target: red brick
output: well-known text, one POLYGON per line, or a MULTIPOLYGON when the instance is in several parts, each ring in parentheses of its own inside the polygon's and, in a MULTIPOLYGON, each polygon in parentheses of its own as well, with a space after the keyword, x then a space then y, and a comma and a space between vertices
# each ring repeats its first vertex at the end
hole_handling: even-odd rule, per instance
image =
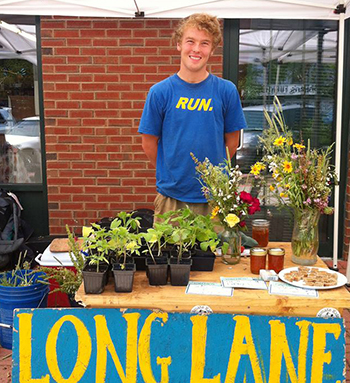
POLYGON ((91 83, 93 80, 93 75, 83 74, 78 75, 76 74, 72 75, 72 74, 68 76, 68 80, 71 82, 77 82, 81 83, 83 82, 87 82, 91 83))
POLYGON ((144 40, 139 38, 138 39, 134 38, 133 39, 131 38, 123 39, 125 38, 120 38, 119 41, 119 45, 122 46, 143 46, 144 44, 144 40))
POLYGON ((114 39, 97 39, 93 40, 93 46, 96 47, 111 47, 118 46, 118 40, 114 39))
POLYGON ((90 170, 85 170, 84 173, 84 177, 106 177, 108 176, 107 171, 107 170, 96 169, 92 169, 90 170))
POLYGON ((86 56, 68 56, 67 59, 69 64, 91 64, 92 62, 92 57, 86 56))
POLYGON ((73 186, 65 187, 61 186, 60 189, 60 193, 65 194, 75 194, 82 193, 84 192, 84 188, 81 186, 82 187, 73 186))
POLYGON ((76 109, 80 108, 80 102, 74 101, 61 101, 56 103, 58 109, 76 109))
POLYGON ((54 33, 54 37, 58 38, 61 37, 67 37, 71 38, 75 37, 79 37, 79 31, 77 30, 63 29, 65 30, 56 30, 55 28, 54 33))
POLYGON ((106 20, 102 20, 104 21, 94 21, 93 24, 93 29, 98 29, 100 28, 104 30, 109 29, 114 29, 118 28, 118 21, 106 20))
POLYGON ((132 30, 130 29, 122 29, 118 28, 120 29, 109 29, 106 31, 107 37, 131 37, 132 30))
POLYGON ((72 180, 72 184, 75 185, 92 185, 96 184, 96 182, 94 178, 73 178, 72 180))
POLYGON ((131 73, 131 66, 129 65, 108 65, 107 68, 107 72, 110 73, 131 73))
POLYGON ((132 50, 129 48, 124 47, 122 48, 118 48, 108 49, 107 54, 108 52, 108 56, 128 56, 132 55, 132 50))
POLYGON ((86 30, 82 29, 80 32, 81 36, 84 37, 92 37, 90 38, 99 37, 105 37, 106 34, 104 29, 99 29, 101 30, 95 29, 90 29, 90 28, 86 30))
POLYGON ((70 110, 69 112, 69 116, 72 118, 85 118, 92 117, 93 115, 93 111, 89 110, 70 110))
POLYGON ((67 39, 67 45, 69 46, 73 46, 73 47, 77 46, 81 47, 79 46, 91 47, 93 42, 92 39, 86 38, 78 38, 76 39, 67 39))
POLYGON ((121 200, 121 195, 111 194, 101 194, 103 195, 98 195, 97 198, 98 202, 120 202, 121 200))
POLYGON ((77 83, 56 83, 55 86, 56 90, 59 91, 63 90, 68 91, 80 91, 81 85, 77 83))
POLYGON ((55 54, 59 56, 66 56, 79 55, 79 48, 67 47, 63 48, 56 48, 55 50, 55 54))
POLYGON ((125 202, 146 202, 146 196, 144 195, 128 195, 124 194, 122 197, 122 201, 125 202))
POLYGON ((66 28, 66 22, 64 21, 58 21, 60 20, 55 21, 51 21, 41 20, 41 29, 57 29, 61 28, 62 29, 66 28))
POLYGON ((82 84, 81 84, 83 92, 84 91, 92 91, 105 90, 106 88, 106 84, 102 83, 84 83, 82 84))
POLYGON ((104 48, 81 48, 81 54, 83 55, 94 56, 98 56, 98 55, 102 56, 106 54, 106 49, 104 48))
POLYGON ((120 24, 120 28, 133 29, 131 30, 138 28, 143 28, 144 26, 144 22, 142 21, 122 21, 121 19, 120 24))
POLYGON ((70 96, 71 100, 93 100, 94 98, 94 93, 92 92, 70 92, 70 96))
POLYGON ((67 23, 67 28, 76 28, 80 30, 81 30, 84 28, 86 28, 88 30, 90 30, 92 25, 92 21, 75 19, 76 20, 68 20, 67 23))

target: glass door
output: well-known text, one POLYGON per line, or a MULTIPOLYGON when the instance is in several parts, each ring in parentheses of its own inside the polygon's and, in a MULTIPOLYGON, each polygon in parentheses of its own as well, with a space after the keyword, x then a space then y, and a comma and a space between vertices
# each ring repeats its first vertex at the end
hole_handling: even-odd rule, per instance
MULTIPOLYGON (((239 32, 239 69, 238 86, 248 127, 244 132, 242 148, 236 154, 237 164, 248 174, 252 165, 262 157, 259 137, 267 125, 263 113, 264 109, 273 112, 272 99, 277 95, 282 105, 286 124, 292 132, 295 140, 307 142, 310 140, 311 146, 319 148, 328 146, 334 141, 335 118, 336 70, 337 42, 337 23, 332 22, 287 20, 241 20, 239 32)), ((279 211, 270 198, 262 201, 262 210, 256 218, 267 218, 271 219, 270 240, 290 241, 293 223, 292 215, 284 210, 279 211)), ((332 234, 333 216, 322 216, 320 224, 320 256, 332 255, 332 234)), ((265 190, 256 189, 251 192, 257 196, 265 195, 265 190)))

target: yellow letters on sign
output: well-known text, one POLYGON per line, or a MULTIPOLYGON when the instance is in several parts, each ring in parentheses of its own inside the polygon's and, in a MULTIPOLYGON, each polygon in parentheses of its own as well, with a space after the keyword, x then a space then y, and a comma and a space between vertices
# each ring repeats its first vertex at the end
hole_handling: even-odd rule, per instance
MULTIPOLYGON (((142 329, 140 334, 138 350, 139 362, 140 369, 143 379, 145 383, 157 383, 153 374, 151 363, 150 346, 151 328, 152 324, 155 319, 160 318, 165 324, 168 319, 168 313, 151 313, 147 318, 142 329)), ((169 383, 168 367, 171 363, 171 357, 161 358, 157 356, 157 364, 161 366, 161 379, 160 383, 169 383)))
POLYGON ((240 360, 242 355, 248 355, 250 360, 254 377, 254 383, 263 383, 262 375, 257 354, 252 336, 250 322, 249 317, 243 316, 236 316, 233 318, 236 322, 233 342, 231 348, 230 357, 228 365, 225 383, 234 383, 236 378, 238 368, 240 360), (245 339, 246 343, 243 343, 245 339))
POLYGON ((89 364, 92 347, 90 334, 81 320, 72 315, 66 315, 59 319, 52 328, 47 338, 46 347, 46 356, 47 364, 53 379, 56 383, 78 383, 83 376, 89 364), (58 365, 56 346, 59 333, 61 326, 66 322, 71 322, 74 326, 77 334, 78 346, 78 352, 75 365, 71 374, 67 379, 63 378, 58 365))
POLYGON ((271 328, 271 349, 270 368, 269 383, 279 383, 281 374, 282 356, 284 356, 287 370, 291 383, 306 383, 306 359, 310 322, 306 321, 301 321, 297 323, 300 330, 300 338, 298 356, 298 377, 297 377, 295 368, 288 343, 285 327, 285 325, 278 320, 269 321, 271 328))
POLYGON ((205 356, 206 352, 207 324, 208 316, 194 316, 190 318, 190 319, 193 324, 192 333, 192 355, 191 378, 191 383, 220 383, 220 373, 211 379, 204 378, 205 356))
POLYGON ((96 328, 97 351, 96 370, 96 383, 101 383, 105 382, 106 375, 107 355, 107 349, 111 355, 122 383, 136 383, 137 373, 137 335, 138 321, 140 317, 140 313, 133 313, 131 314, 124 314, 123 316, 126 320, 128 325, 127 329, 126 350, 126 371, 124 372, 110 335, 105 317, 101 315, 97 315, 94 317, 96 328))
POLYGON ((32 320, 33 314, 26 313, 24 314, 18 314, 19 320, 19 355, 21 356, 19 362, 19 379, 20 383, 50 383, 50 378, 48 374, 43 377, 38 379, 32 379, 31 363, 32 347, 31 341, 32 335, 32 320))
POLYGON ((313 323, 312 325, 314 329, 313 342, 313 354, 312 358, 311 379, 311 383, 315 383, 322 382, 323 372, 323 368, 324 362, 328 364, 332 361, 332 356, 331 351, 325 352, 326 346, 326 334, 333 334, 336 340, 339 338, 341 332, 341 328, 339 324, 317 323, 313 323))

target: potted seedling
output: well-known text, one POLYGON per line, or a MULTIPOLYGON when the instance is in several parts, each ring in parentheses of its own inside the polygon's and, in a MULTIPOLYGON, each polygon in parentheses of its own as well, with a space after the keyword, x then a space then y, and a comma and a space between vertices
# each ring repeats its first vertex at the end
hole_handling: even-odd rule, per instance
POLYGON ((192 221, 184 219, 184 217, 180 214, 175 217, 172 221, 177 223, 178 226, 174 226, 169 242, 174 244, 174 252, 172 257, 170 257, 170 280, 172 285, 181 286, 187 285, 189 278, 192 262, 190 249, 195 245, 196 237, 194 226, 192 225, 192 221))
POLYGON ((215 252, 220 242, 217 234, 214 229, 210 216, 197 215, 194 219, 193 223, 196 239, 196 243, 191 253, 192 261, 191 271, 212 271, 214 266, 216 256, 215 252))
POLYGON ((139 227, 139 218, 133 218, 130 213, 121 212, 115 220, 111 224, 111 228, 109 232, 111 249, 115 252, 117 259, 113 266, 113 270, 115 289, 116 292, 131 292, 133 287, 134 274, 136 270, 136 266, 131 255, 140 255, 139 249, 140 249, 141 238, 140 234, 136 233, 139 227))
POLYGON ((163 253, 163 249, 166 247, 168 240, 173 228, 170 224, 166 223, 155 223, 153 228, 149 228, 146 233, 142 233, 147 248, 143 251, 149 256, 146 258, 147 274, 149 281, 150 285, 166 285, 168 276, 168 257, 166 253, 163 253))
POLYGON ((92 223, 94 230, 88 237, 84 237, 83 252, 85 255, 86 263, 82 271, 83 276, 85 293, 88 294, 98 294, 102 293, 107 282, 109 267, 109 263, 108 256, 110 248, 109 240, 110 242, 109 234, 106 229, 97 224, 92 223))

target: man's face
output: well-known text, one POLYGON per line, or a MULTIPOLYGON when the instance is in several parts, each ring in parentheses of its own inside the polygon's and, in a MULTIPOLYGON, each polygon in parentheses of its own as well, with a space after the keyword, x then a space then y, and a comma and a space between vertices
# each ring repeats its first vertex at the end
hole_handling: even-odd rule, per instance
POLYGON ((185 29, 182 40, 177 45, 177 49, 181 54, 181 67, 187 71, 191 72, 195 72, 206 71, 206 65, 213 52, 213 44, 212 37, 205 32, 192 27, 189 27, 185 29))

